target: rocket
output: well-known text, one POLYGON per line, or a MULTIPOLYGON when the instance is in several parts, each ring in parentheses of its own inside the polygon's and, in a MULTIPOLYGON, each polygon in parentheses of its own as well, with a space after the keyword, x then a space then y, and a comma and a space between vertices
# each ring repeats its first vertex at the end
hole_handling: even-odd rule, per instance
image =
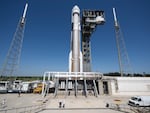
POLYGON ((24 11, 21 22, 21 24, 24 24, 25 20, 25 18, 28 6, 28 3, 26 3, 24 11))
POLYGON ((80 40, 81 29, 80 20, 80 10, 78 6, 76 5, 75 5, 72 10, 72 23, 71 38, 71 50, 69 56, 69 72, 83 72, 83 66, 82 57, 82 53, 80 47, 81 49, 80 45, 81 47, 80 40))

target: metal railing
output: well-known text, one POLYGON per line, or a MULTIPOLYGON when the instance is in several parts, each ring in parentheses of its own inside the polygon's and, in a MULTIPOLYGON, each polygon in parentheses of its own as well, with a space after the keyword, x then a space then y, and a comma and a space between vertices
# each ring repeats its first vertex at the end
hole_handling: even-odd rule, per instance
POLYGON ((46 108, 46 104, 42 104, 38 105, 28 106, 22 107, 12 108, 6 109, 2 109, 1 108, 0 113, 36 113, 42 111, 46 108))
POLYGON ((73 77, 78 78, 98 78, 98 79, 102 78, 103 74, 98 72, 45 72, 43 77, 43 81, 44 81, 46 76, 48 77, 48 80, 53 80, 55 78, 69 78, 73 77))
MULTIPOLYGON (((47 83, 45 82, 48 81, 55 81, 56 85, 55 83, 55 87, 56 89, 54 95, 55 93, 55 97, 57 95, 58 85, 60 84, 58 84, 60 79, 67 80, 75 80, 75 84, 77 84, 77 80, 98 80, 102 79, 103 75, 102 73, 96 72, 45 72, 43 78, 43 84, 47 83)), ((46 92, 47 89, 46 89, 45 85, 43 85, 42 89, 42 93, 43 97, 45 96, 46 92)), ((75 89, 75 94, 76 96, 77 89, 77 85, 74 86, 76 86, 75 89)))

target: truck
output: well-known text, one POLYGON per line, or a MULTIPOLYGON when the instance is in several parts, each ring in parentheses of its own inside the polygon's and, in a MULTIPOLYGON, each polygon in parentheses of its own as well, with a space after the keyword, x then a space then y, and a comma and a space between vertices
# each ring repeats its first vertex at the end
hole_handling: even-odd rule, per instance
POLYGON ((36 88, 33 89, 33 93, 41 93, 42 91, 43 84, 41 83, 39 84, 38 84, 36 88))
POLYGON ((132 106, 141 107, 148 107, 149 106, 150 108, 150 96, 133 96, 133 98, 132 96, 130 100, 129 98, 128 105, 132 106))

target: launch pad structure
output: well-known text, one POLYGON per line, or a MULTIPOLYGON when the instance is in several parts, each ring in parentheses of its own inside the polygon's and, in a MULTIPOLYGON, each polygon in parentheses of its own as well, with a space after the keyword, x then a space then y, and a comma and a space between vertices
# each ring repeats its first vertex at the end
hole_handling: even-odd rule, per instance
MULTIPOLYGON (((89 92, 97 97, 99 93, 99 80, 101 80, 103 75, 102 73, 90 72, 45 72, 44 75, 43 79, 43 83, 46 83, 46 81, 52 81, 55 83, 54 89, 55 87, 54 93, 54 97, 56 97, 58 95, 64 93, 62 94, 66 97, 70 95, 71 94, 75 95, 75 96, 79 95, 83 95, 87 97, 89 92)), ((44 86, 42 91, 42 95, 45 96, 49 91, 49 89, 53 87, 50 82, 49 82, 45 85, 42 86, 44 86)))
MULTIPOLYGON (((91 38, 92 34, 96 29, 97 25, 103 25, 105 22, 104 11, 100 10, 83 10, 81 18, 80 15, 80 10, 78 6, 74 6, 72 10, 71 16, 72 18, 71 22, 72 26, 71 35, 71 44, 69 58, 69 67, 68 72, 45 72, 43 77, 43 81, 42 94, 44 98, 49 92, 53 91, 55 97, 59 95, 63 95, 66 97, 70 95, 75 95, 76 97, 80 95, 87 97, 92 95, 98 97, 96 96, 105 94, 114 95, 141 95, 145 94, 150 95, 150 90, 149 85, 150 78, 137 77, 133 77, 131 71, 131 68, 127 52, 123 38, 120 26, 116 15, 115 8, 113 8, 114 22, 115 22, 114 27, 115 25, 116 38, 118 53, 119 64, 121 77, 109 77, 103 76, 103 74, 99 72, 92 72, 91 63, 92 58, 91 51, 91 38), (130 73, 132 77, 127 77, 124 76, 130 73)), ((13 76, 16 71, 19 64, 24 34, 26 19, 26 14, 28 6, 27 2, 24 9, 23 15, 19 21, 18 25, 11 44, 0 76, 13 76)), ((13 80, 9 80, 9 85, 8 87, 9 91, 13 91, 13 80)))
MULTIPOLYGON (((59 95, 63 95, 66 97, 70 95, 75 95, 76 97, 82 95, 86 97, 91 96, 96 96, 105 94, 114 95, 150 95, 150 78, 140 77, 133 77, 130 63, 125 44, 119 23, 116 15, 115 8, 113 8, 114 22, 116 23, 114 24, 116 35, 116 43, 118 51, 118 55, 120 71, 121 77, 115 77, 103 76, 103 74, 99 72, 92 72, 91 63, 92 58, 91 51, 91 38, 92 34, 96 29, 97 25, 103 25, 105 22, 104 11, 100 10, 83 10, 81 18, 80 15, 80 10, 78 6, 74 6, 72 10, 71 16, 72 18, 71 22, 72 26, 71 35, 71 44, 69 58, 69 67, 68 72, 45 72, 43 77, 43 81, 42 94, 44 98, 49 92, 53 92, 55 97, 59 95), (127 77, 127 75, 131 77, 127 77)), ((13 76, 17 69, 19 64, 24 35, 25 26, 26 22, 26 16, 28 5, 28 3, 26 3, 23 14, 19 21, 18 25, 4 63, 0 76, 13 76)), ((14 90, 13 85, 13 79, 9 81, 8 88, 8 92, 19 91, 20 89, 14 90)))
POLYGON ((92 61, 91 54, 91 36, 93 32, 94 32, 98 24, 99 25, 103 25, 105 23, 104 16, 104 11, 98 10, 85 10, 83 11, 82 20, 82 46, 83 62, 83 71, 86 72, 90 72, 92 71, 91 66, 91 59, 92 61))
POLYGON ((69 72, 46 72, 44 73, 43 82, 42 95, 45 96, 49 91, 50 87, 52 87, 50 82, 46 83, 48 81, 53 81, 55 85, 54 88, 54 96, 58 96, 60 90, 65 96, 69 95, 73 93, 76 96, 80 94, 85 96, 87 97, 89 92, 95 96, 97 97, 100 92, 99 82, 102 78, 104 74, 97 72, 92 72, 91 69, 91 44, 90 39, 92 34, 95 30, 97 25, 103 25, 105 22, 104 15, 104 11, 98 10, 84 10, 82 16, 82 21, 80 18, 80 11, 79 6, 75 5, 72 10, 71 17, 72 15, 72 19, 71 21, 72 25, 71 38, 71 48, 69 56, 69 72), (81 35, 82 37, 82 43, 81 41, 81 35), (80 46, 82 44, 82 49, 80 46))

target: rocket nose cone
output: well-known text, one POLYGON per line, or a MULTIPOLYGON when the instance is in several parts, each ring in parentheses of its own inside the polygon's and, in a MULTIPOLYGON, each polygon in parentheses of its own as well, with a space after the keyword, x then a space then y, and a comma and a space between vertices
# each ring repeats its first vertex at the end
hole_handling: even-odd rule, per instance
POLYGON ((76 5, 75 5, 72 10, 73 13, 80 13, 80 10, 78 6, 76 5))

